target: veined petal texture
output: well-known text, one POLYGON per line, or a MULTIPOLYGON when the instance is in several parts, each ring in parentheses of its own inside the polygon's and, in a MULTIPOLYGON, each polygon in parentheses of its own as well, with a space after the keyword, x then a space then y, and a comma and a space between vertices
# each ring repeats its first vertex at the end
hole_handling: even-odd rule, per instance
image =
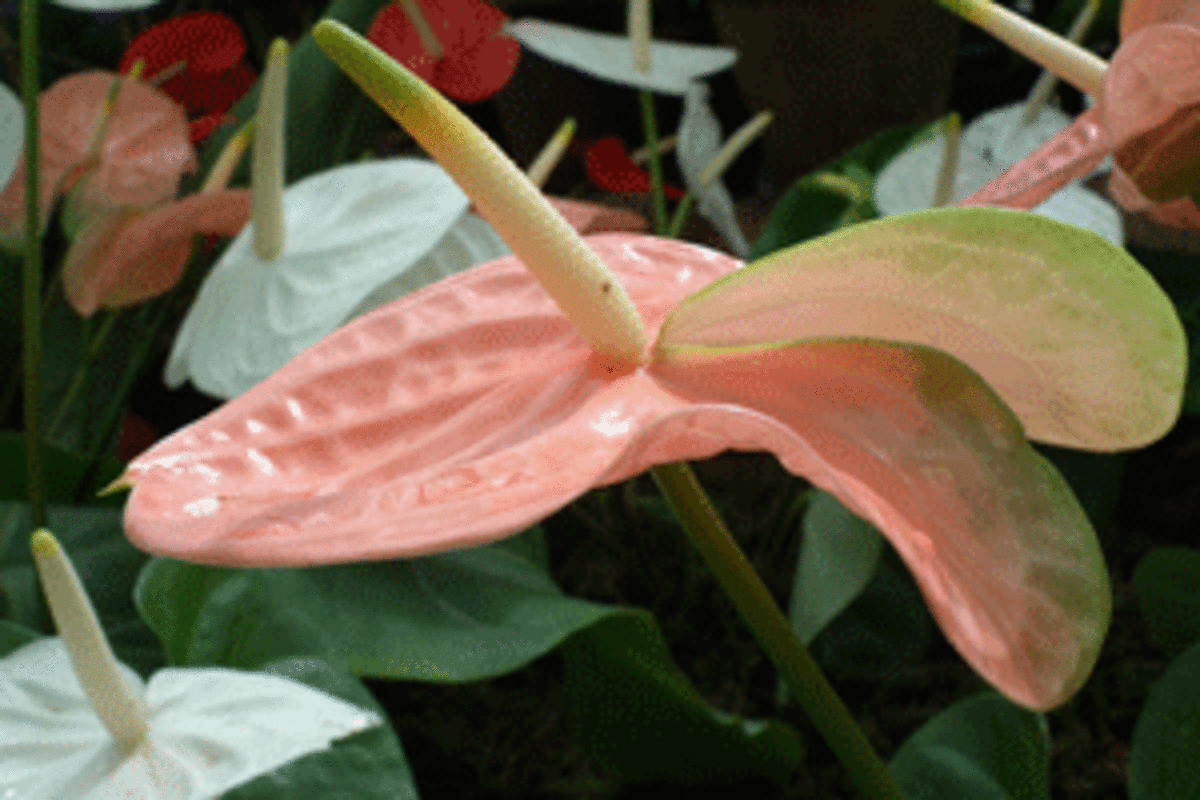
POLYGON ((468 199, 436 164, 413 158, 344 165, 308 177, 284 191, 285 241, 283 253, 274 261, 259 260, 253 250, 253 223, 245 227, 207 277, 178 334, 167 364, 165 379, 173 387, 189 379, 200 389, 216 397, 229 398, 239 395, 342 324, 372 292, 418 264, 463 215, 468 199))
POLYGON ((1139 447, 1160 438, 1178 417, 1186 365, 1186 346, 1182 325, 1169 299, 1136 260, 1093 233, 1038 216, 998 209, 936 209, 891 217, 848 228, 768 257, 686 300, 665 324, 657 346, 662 352, 745 347, 813 338, 863 336, 929 346, 954 355, 982 375, 1016 413, 1031 438, 1063 446, 1104 451, 1139 447))

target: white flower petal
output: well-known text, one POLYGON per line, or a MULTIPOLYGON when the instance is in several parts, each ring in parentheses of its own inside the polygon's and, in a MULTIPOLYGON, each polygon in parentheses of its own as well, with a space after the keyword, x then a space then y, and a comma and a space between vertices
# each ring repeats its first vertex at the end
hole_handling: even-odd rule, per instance
POLYGON ((361 302, 348 318, 354 319, 415 291, 451 275, 492 260, 510 255, 511 251, 491 226, 474 214, 468 213, 463 215, 430 252, 410 268, 376 289, 361 302))
POLYGON ((697 211, 706 219, 710 221, 734 254, 743 259, 748 258, 750 247, 740 227, 732 198, 719 178, 702 187, 699 182, 701 174, 717 155, 722 145, 721 124, 708 103, 709 87, 698 80, 690 85, 684 95, 684 107, 677 134, 678 138, 676 149, 677 159, 688 188, 697 198, 697 211))
MULTIPOLYGON (((943 158, 944 139, 940 131, 927 140, 908 148, 891 161, 879 175, 875 183, 874 196, 875 205, 883 215, 899 214, 932 206, 938 172, 943 158)), ((1004 173, 1004 168, 986 160, 975 149, 961 148, 951 202, 956 204, 1004 173)))
POLYGON ((651 70, 648 74, 639 72, 634 66, 631 46, 626 36, 594 32, 557 23, 527 18, 508 25, 505 31, 526 47, 547 59, 583 72, 605 81, 672 95, 683 95, 693 80, 722 71, 737 61, 737 52, 731 48, 683 43, 651 42, 651 70))
POLYGON ((25 116, 21 99, 6 84, 0 83, 0 188, 6 187, 24 151, 24 136, 25 116))
POLYGON ((1040 205, 1032 209, 1033 213, 1090 230, 1100 235, 1116 246, 1123 247, 1125 241, 1121 214, 1115 206, 1096 193, 1088 190, 1076 182, 1067 186, 1040 205))
MULTIPOLYGON (((1033 124, 1029 126, 1018 125, 1024 111, 1024 102, 991 109, 974 120, 963 130, 963 148, 976 150, 986 158, 998 163, 1003 169, 1008 169, 1037 150, 1070 124, 1072 118, 1053 106, 1045 106, 1033 124)), ((1088 175, 1093 175, 1112 170, 1110 157, 1088 175)))
MULTIPOLYGON (((936 179, 942 156, 943 138, 939 132, 931 138, 908 149, 895 158, 880 174, 875 185, 874 202, 882 215, 892 215, 931 207, 936 179)), ((1120 214, 1112 204, 1077 184, 1071 184, 1031 211, 1038 214, 1093 231, 1119 246, 1123 245, 1124 237, 1120 214)), ((1002 174, 1006 167, 986 159, 975 147, 961 148, 952 203, 961 201, 1002 174)))
MULTIPOLYGON (((56 637, 36 641, 0 660, 0 798, 19 800, 213 800, 229 790, 307 754, 327 749, 334 741, 382 724, 379 715, 282 676, 214 668, 167 668, 155 674, 143 691, 150 716, 150 734, 133 754, 122 754, 91 710, 75 675, 63 641, 56 637)), ((128 680, 142 692, 143 684, 133 671, 121 666, 128 680)))
POLYGON ((340 326, 371 293, 418 263, 461 217, 469 201, 437 164, 411 158, 344 165, 309 177, 288 188, 284 196, 286 236, 282 256, 266 263, 253 254, 253 225, 242 231, 207 277, 178 334, 167 365, 165 380, 172 387, 190 378, 197 387, 214 396, 232 399, 340 326))
POLYGON ((53 4, 63 7, 86 12, 109 12, 143 10, 158 4, 161 0, 50 0, 53 4))

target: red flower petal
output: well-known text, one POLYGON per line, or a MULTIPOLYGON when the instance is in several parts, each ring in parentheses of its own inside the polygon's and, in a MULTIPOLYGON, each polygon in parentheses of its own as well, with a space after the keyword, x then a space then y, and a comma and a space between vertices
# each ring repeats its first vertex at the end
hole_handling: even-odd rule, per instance
POLYGON ((367 38, 387 54, 452 99, 466 103, 484 100, 496 93, 509 79, 519 59, 520 48, 516 40, 498 33, 508 17, 482 0, 459 0, 442 4, 436 0, 419 0, 420 7, 445 50, 443 58, 437 61, 427 52, 405 11, 397 3, 389 3, 377 15, 369 28, 367 38))
POLYGON ((144 62, 143 77, 147 79, 180 61, 187 62, 186 74, 222 73, 239 65, 246 52, 246 42, 238 26, 232 19, 221 13, 201 11, 183 14, 152 26, 134 39, 120 60, 118 71, 126 74, 140 57, 144 62))
MULTIPOLYGON (((650 177, 648 172, 637 165, 629 156, 623 143, 616 137, 605 137, 594 143, 588 150, 585 156, 585 168, 589 178, 599 189, 614 193, 630 193, 642 194, 650 192, 650 177)), ((684 192, 676 186, 664 185, 664 194, 668 199, 677 200, 683 196, 684 192)))

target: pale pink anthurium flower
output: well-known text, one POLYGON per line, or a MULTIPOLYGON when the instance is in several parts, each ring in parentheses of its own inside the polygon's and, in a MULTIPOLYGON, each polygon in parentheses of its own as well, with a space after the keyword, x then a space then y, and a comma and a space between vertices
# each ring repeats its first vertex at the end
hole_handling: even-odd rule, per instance
MULTIPOLYGON (((40 162, 39 209, 43 228, 59 194, 75 190, 68 221, 71 235, 90 214, 119 207, 150 208, 174 199, 182 175, 195 169, 196 161, 186 117, 173 100, 147 84, 109 72, 94 71, 67 76, 49 87, 39 98, 40 162), (112 114, 105 115, 106 102, 115 86, 114 81, 120 81, 112 114), (107 126, 95 152, 89 152, 98 126, 107 126)), ((0 247, 18 248, 24 232, 25 196, 25 165, 22 157, 0 195, 0 247)))
POLYGON ((415 556, 483 544, 515 534, 596 486, 618 482, 658 465, 736 450, 767 451, 878 527, 909 565, 945 634, 969 663, 1007 696, 1031 708, 1053 708, 1080 687, 1095 662, 1111 610, 1109 583, 1095 532, 1063 479, 1025 438, 1099 451, 1138 447, 1163 435, 1179 413, 1186 361, 1183 329, 1168 298, 1132 258, 1094 234, 1036 216, 989 209, 927 211, 859 225, 781 252, 750 266, 699 246, 630 233, 579 238, 505 156, 454 107, 347 28, 324 20, 313 31, 317 42, 451 173, 516 254, 449 277, 342 327, 237 399, 162 441, 131 462, 120 483, 133 488, 125 512, 126 533, 138 547, 177 558, 226 565, 306 565, 415 556))
MULTIPOLYGON (((1111 196, 1130 211, 1145 211, 1161 222, 1181 227, 1200 228, 1200 209, 1191 196, 1200 191, 1200 60, 1200 4, 1175 0, 1132 0, 1122 5, 1120 29, 1121 43, 1109 64, 1064 44, 1062 64, 1046 67, 1057 71, 1063 64, 1070 70, 1082 64, 1075 75, 1062 75, 1099 100, 1061 133, 990 184, 965 200, 963 204, 1032 208, 1061 187, 1088 174, 1110 154, 1115 163, 1110 183, 1111 196)), ((944 0, 944 5, 999 36, 988 21, 1005 15, 987 0, 944 0)), ((1020 41, 1005 41, 1020 50, 1020 41)))
POLYGON ((0 797, 24 800, 214 800, 232 789, 306 755, 328 749, 333 742, 384 723, 377 714, 282 676, 217 668, 163 668, 146 680, 115 658, 73 566, 51 534, 40 530, 32 538, 36 564, 60 636, 37 640, 0 659, 0 797))

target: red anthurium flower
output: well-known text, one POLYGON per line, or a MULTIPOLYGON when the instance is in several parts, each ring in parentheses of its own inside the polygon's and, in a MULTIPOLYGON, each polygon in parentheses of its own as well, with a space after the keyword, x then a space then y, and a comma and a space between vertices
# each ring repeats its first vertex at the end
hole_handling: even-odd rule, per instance
MULTIPOLYGON (((193 12, 169 19, 146 30, 132 42, 120 61, 119 70, 126 73, 139 58, 145 62, 143 74, 152 82, 156 75, 171 75, 160 84, 162 91, 184 106, 189 117, 219 116, 230 109, 256 81, 256 73, 243 61, 247 44, 236 23, 225 15, 215 12, 193 12)), ((192 130, 194 135, 205 134, 192 140, 199 141, 212 132, 215 122, 210 126, 202 124, 192 130)))
MULTIPOLYGON (((81 203, 94 209, 122 206, 149 207, 175 198, 181 176, 197 166, 186 119, 179 107, 167 95, 137 80, 123 82, 106 133, 94 164, 87 163, 89 145, 114 81, 121 77, 113 73, 95 71, 68 76, 48 88, 39 98, 41 165, 41 207, 44 225, 58 192, 70 191, 86 173, 88 179, 82 191, 81 203)), ((22 160, 0 199, 0 239, 10 239, 23 235, 25 168, 22 160)))
MULTIPOLYGON (((650 189, 650 177, 648 172, 636 164, 631 158, 619 137, 605 137, 594 143, 588 150, 585 156, 585 167, 589 178, 598 188, 615 193, 648 193, 650 189)), ((683 190, 674 185, 664 185, 664 194, 668 199, 677 200, 683 197, 683 190)))
POLYGON ((388 3, 376 16, 367 32, 370 41, 449 97, 466 104, 488 99, 502 88, 514 71, 520 54, 518 41, 500 32, 508 17, 483 0, 418 0, 419 7, 445 52, 439 59, 428 51, 408 14, 399 2, 388 3))
POLYGON ((1189 196, 1200 191, 1200 4, 1193 2, 1137 0, 1123 4, 1121 23, 1122 41, 1105 73, 1097 103, 1051 141, 962 203, 1027 209, 1036 206, 1065 185, 1083 177, 1111 154, 1116 162, 1110 185, 1114 199, 1129 210, 1146 211, 1164 223, 1200 228, 1200 209, 1189 196))

